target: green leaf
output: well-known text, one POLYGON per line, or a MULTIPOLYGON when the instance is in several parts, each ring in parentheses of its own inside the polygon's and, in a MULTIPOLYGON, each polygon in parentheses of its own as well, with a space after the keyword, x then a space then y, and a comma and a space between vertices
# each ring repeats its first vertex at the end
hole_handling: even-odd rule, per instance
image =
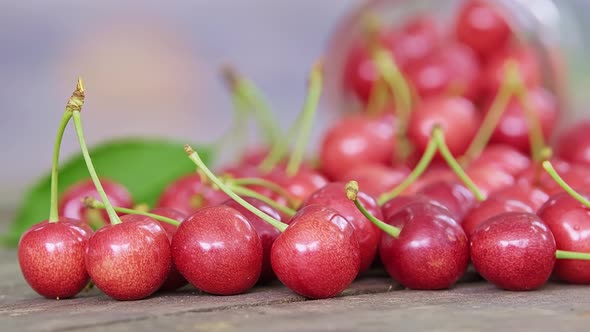
MULTIPOLYGON (((153 205, 165 187, 179 177, 195 170, 195 166, 188 158, 183 149, 184 144, 179 142, 152 138, 130 138, 106 142, 90 149, 92 159, 99 176, 112 179, 124 185, 130 192, 135 202, 153 205)), ((7 234, 2 237, 2 243, 9 246, 16 246, 21 234, 31 226, 48 218, 50 195, 50 172, 43 177, 28 190, 7 234)), ((81 154, 78 154, 67 161, 61 163, 59 178, 60 193, 76 182, 90 177, 81 154)), ((207 164, 212 157, 211 149, 200 146, 197 150, 207 164)))

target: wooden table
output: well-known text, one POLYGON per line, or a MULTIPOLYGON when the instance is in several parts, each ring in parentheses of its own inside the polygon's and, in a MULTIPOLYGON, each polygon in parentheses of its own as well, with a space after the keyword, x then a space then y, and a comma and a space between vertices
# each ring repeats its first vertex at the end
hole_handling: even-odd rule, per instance
POLYGON ((258 288, 247 294, 227 297, 206 295, 189 288, 175 293, 158 295, 142 301, 120 302, 109 299, 96 289, 69 300, 47 300, 39 297, 25 283, 20 273, 14 251, 0 251, 0 331, 233 331, 454 331, 561 331, 572 330, 587 331, 590 327, 590 287, 552 284, 537 292, 510 292, 498 290, 484 282, 463 282, 453 289, 445 291, 405 291, 386 276, 376 276, 360 279, 339 297, 332 299, 310 301, 296 295, 280 285, 258 288))

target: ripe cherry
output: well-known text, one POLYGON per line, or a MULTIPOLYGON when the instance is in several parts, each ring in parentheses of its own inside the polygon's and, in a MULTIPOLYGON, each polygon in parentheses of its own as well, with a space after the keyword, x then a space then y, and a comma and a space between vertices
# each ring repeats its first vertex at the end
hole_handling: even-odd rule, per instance
MULTIPOLYGON (((430 198, 426 196, 420 195, 407 195, 405 196, 398 196, 388 201, 383 205, 381 209, 383 214, 383 219, 386 223, 390 218, 392 216, 403 209, 407 206, 411 204, 418 203, 427 204, 437 206, 445 210, 449 213, 448 209, 439 202, 430 198)), ((366 209, 370 212, 372 211, 366 209)))
POLYGON ((520 151, 509 145, 499 144, 491 144, 486 147, 478 157, 469 164, 469 168, 474 168, 486 166, 497 168, 506 172, 511 175, 515 176, 517 175, 526 169, 531 165, 531 159, 526 155, 520 151))
POLYGON ((590 122, 586 120, 578 122, 563 131, 563 134, 559 137, 556 150, 557 156, 569 162, 590 166, 590 122))
POLYGON ((515 61, 522 80, 525 86, 530 88, 539 86, 541 79, 541 70, 535 54, 533 50, 522 46, 505 49, 496 53, 490 58, 483 69, 480 81, 482 91, 490 96, 495 96, 498 92, 501 85, 504 80, 506 71, 506 67, 510 60, 515 61))
POLYGON ((507 212, 519 212, 534 213, 530 206, 519 200, 511 199, 507 199, 499 197, 490 197, 484 201, 479 203, 470 210, 461 223, 466 235, 470 238, 477 227, 491 218, 507 212))
POLYGON ((181 177, 169 185, 162 194, 157 202, 156 206, 160 208, 169 208, 177 210, 186 214, 191 214, 203 207, 219 204, 227 199, 227 196, 221 192, 212 188, 203 182, 199 174, 193 173, 181 177))
POLYGON ((456 220, 462 220, 463 218, 475 203, 475 198, 469 189, 462 184, 456 181, 440 181, 428 185, 421 189, 419 194, 436 201, 448 209, 451 216, 456 220))
POLYGON ((363 189, 363 191, 372 196, 377 197, 392 190, 396 187, 409 175, 411 170, 407 166, 401 165, 393 166, 393 167, 375 164, 370 165, 362 165, 354 166, 339 180, 346 181, 356 180, 363 189))

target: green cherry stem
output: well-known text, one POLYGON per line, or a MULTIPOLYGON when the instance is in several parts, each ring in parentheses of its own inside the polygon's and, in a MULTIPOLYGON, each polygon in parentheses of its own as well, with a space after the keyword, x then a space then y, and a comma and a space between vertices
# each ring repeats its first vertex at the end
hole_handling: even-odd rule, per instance
POLYGON ((314 64, 309 74, 308 89, 307 96, 302 110, 301 127, 299 131, 299 135, 296 141, 294 150, 288 161, 286 169, 286 174, 289 176, 294 176, 298 171, 303 160, 306 148, 308 144, 312 129, 315 115, 319 104, 323 83, 322 63, 319 61, 314 64))
POLYGON ((556 250, 556 258, 559 259, 565 259, 586 260, 590 260, 590 253, 586 253, 569 251, 560 250, 556 250))
MULTIPOLYGON (((65 111, 59 125, 54 145, 52 165, 51 174, 51 192, 50 201, 49 222, 56 222, 59 220, 58 205, 58 198, 59 196, 58 192, 59 156, 64 132, 73 114, 69 111, 65 111)), ((74 94, 79 91, 78 87, 74 93, 74 94)), ((74 98, 74 95, 71 96, 74 98)))
POLYGON ((282 232, 287 228, 287 224, 281 222, 271 217, 247 202, 235 193, 210 171, 202 160, 197 152, 189 145, 185 145, 184 149, 191 161, 193 161, 200 171, 208 177, 208 179, 231 198, 248 210, 282 232))
POLYGON ((371 91, 366 109, 366 113, 370 116, 377 116, 382 112, 383 108, 388 100, 388 88, 383 79, 378 79, 375 83, 371 89, 371 91))
POLYGON ((485 196, 476 185, 469 177, 458 162, 454 157, 448 148, 445 141, 444 133, 440 127, 435 127, 432 133, 432 136, 437 144, 440 153, 448 165, 459 178, 465 185, 474 195, 475 199, 480 202, 485 200, 487 198, 485 196))
POLYGON ((566 192, 572 197, 578 201, 583 205, 588 208, 590 208, 590 201, 583 196, 577 192, 568 184, 561 178, 551 163, 551 162, 546 160, 542 162, 542 166, 545 170, 556 183, 566 192))
POLYGON ((293 200, 291 196, 285 189, 273 182, 262 178, 232 178, 225 181, 231 185, 242 186, 258 186, 266 188, 286 199, 290 207, 299 207, 300 203, 293 200))
POLYGON ((239 186, 228 185, 228 188, 238 195, 250 197, 255 198, 267 204, 278 211, 290 217, 294 216, 296 213, 296 211, 288 207, 282 205, 266 196, 263 195, 255 191, 245 187, 239 186))
POLYGON ((486 147, 496 127, 508 105, 509 102, 514 93, 516 83, 518 79, 518 66, 515 61, 511 60, 506 63, 505 67, 504 78, 499 90, 492 103, 478 131, 464 154, 460 159, 460 163, 465 166, 467 165, 477 158, 486 147))
POLYGON ((421 176, 428 167, 437 151, 437 142, 432 138, 431 138, 426 148, 424 153, 414 169, 412 171, 399 185, 394 188, 389 192, 383 193, 378 199, 379 205, 383 205, 388 201, 396 197, 402 193, 421 176))
POLYGON ((393 237, 398 238, 401 231, 399 228, 390 225, 380 220, 371 214, 365 209, 357 198, 359 187, 357 181, 351 181, 346 184, 345 189, 346 196, 349 200, 353 201, 356 206, 361 213, 375 225, 384 232, 393 237))
MULTIPOLYGON (((144 215, 145 216, 150 217, 156 220, 168 223, 176 226, 180 225, 180 221, 163 216, 138 209, 132 209, 120 207, 112 207, 117 212, 128 214, 144 215)), ((94 209, 106 209, 105 205, 99 201, 91 197, 85 197, 83 200, 85 206, 94 209)))

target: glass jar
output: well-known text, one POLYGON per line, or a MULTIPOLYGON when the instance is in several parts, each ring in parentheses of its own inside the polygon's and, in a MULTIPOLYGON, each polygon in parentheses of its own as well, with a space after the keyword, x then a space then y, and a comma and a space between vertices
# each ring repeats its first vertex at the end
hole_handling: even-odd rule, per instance
MULTIPOLYGON (((590 38, 585 39, 581 26, 585 22, 576 16, 576 11, 581 12, 590 8, 584 1, 542 0, 480 0, 495 8, 505 19, 518 40, 532 50, 540 66, 543 85, 556 95, 564 120, 561 125, 583 116, 590 101, 590 93, 586 92, 586 87, 590 87, 590 68, 586 50, 590 38)), ((460 7, 466 0, 369 0, 363 2, 340 22, 331 38, 326 56, 326 69, 327 77, 326 84, 327 106, 336 114, 357 107, 358 103, 343 87, 343 75, 346 58, 354 43, 361 38, 363 15, 370 13, 377 16, 380 22, 385 26, 397 26, 414 17, 425 14, 435 17, 445 27, 453 27, 455 18, 460 7)))

